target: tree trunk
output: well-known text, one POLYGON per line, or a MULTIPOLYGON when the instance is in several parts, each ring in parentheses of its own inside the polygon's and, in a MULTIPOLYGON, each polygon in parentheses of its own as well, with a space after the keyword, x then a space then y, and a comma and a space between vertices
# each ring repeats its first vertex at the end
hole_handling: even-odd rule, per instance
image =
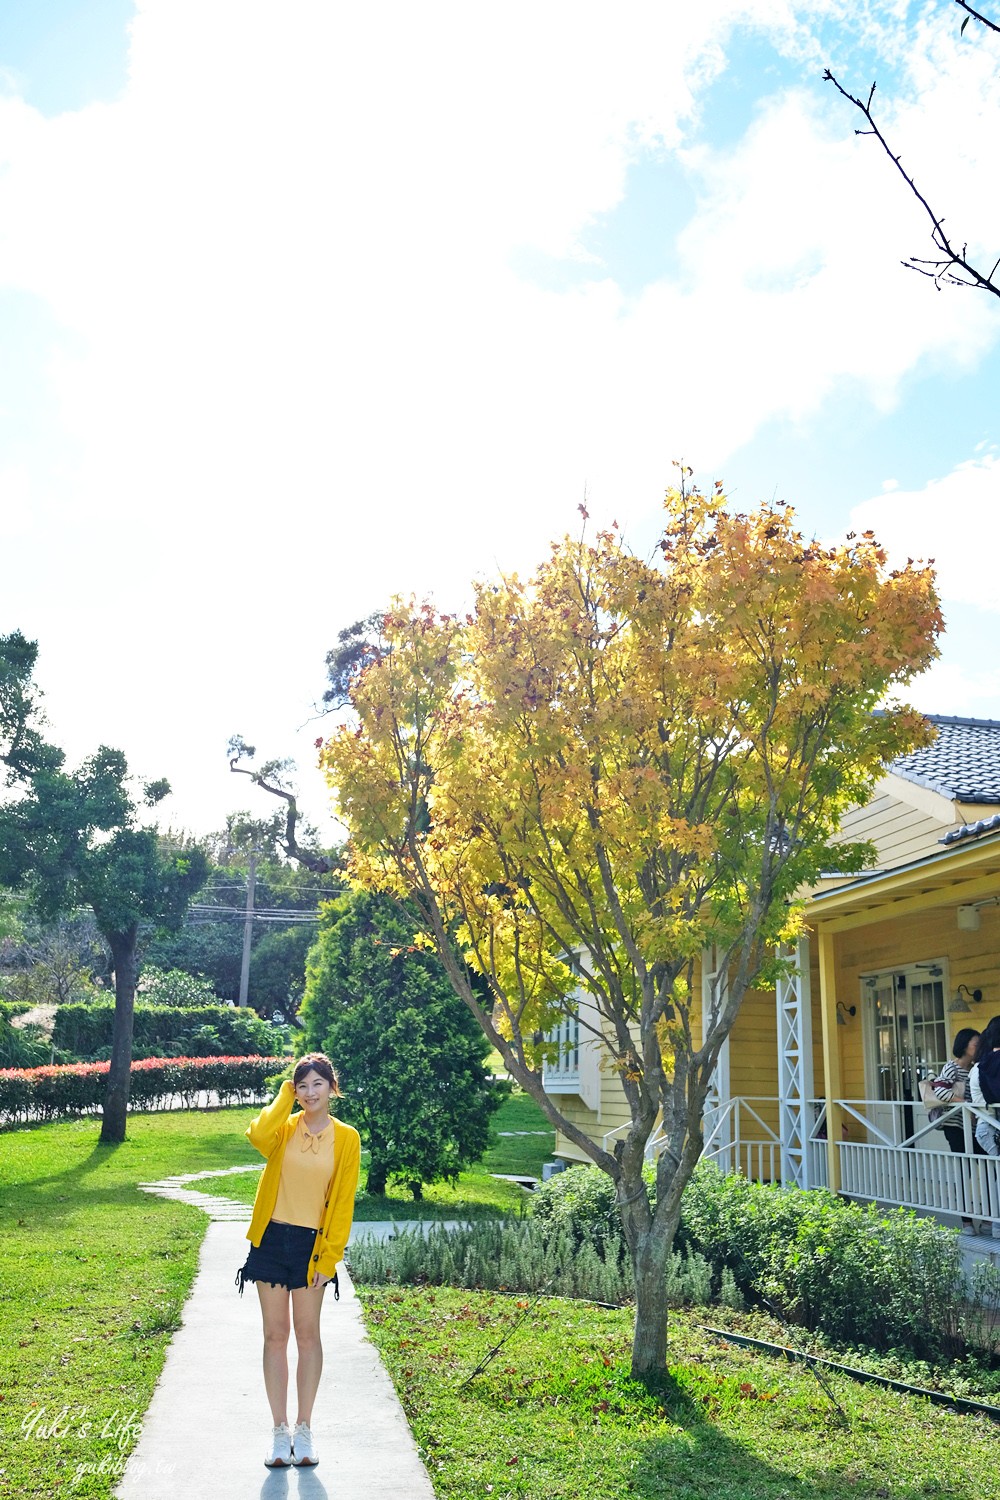
POLYGON ((135 992, 137 975, 137 949, 138 927, 134 925, 123 933, 105 934, 112 952, 115 978, 115 1012, 113 1028, 112 1047, 100 1140, 107 1143, 119 1143, 125 1140, 131 1066, 135 992))
POLYGON ((668 1239, 651 1228, 637 1235, 633 1256, 633 1274, 636 1305, 631 1370, 632 1375, 638 1377, 665 1370, 666 1364, 668 1312, 666 1266, 671 1246, 668 1239))
POLYGON ((386 1165, 371 1158, 366 1181, 366 1192, 376 1196, 384 1196, 386 1192, 387 1176, 387 1170, 386 1165))

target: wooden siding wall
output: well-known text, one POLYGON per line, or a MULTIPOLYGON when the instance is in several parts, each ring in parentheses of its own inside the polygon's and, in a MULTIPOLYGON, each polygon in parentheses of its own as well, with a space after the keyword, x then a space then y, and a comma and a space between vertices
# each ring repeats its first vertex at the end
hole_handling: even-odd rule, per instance
MULTIPOLYGON (((778 1083, 775 998, 774 991, 751 991, 745 999, 730 1039, 730 1086, 732 1094, 776 1100, 778 1083)), ((599 1142, 606 1133, 629 1124, 629 1112, 617 1077, 606 1064, 602 1069, 601 1108, 599 1120, 576 1095, 560 1096, 560 1107, 567 1118, 599 1142)), ((560 1132, 556 1139, 555 1154, 570 1160, 586 1160, 585 1155, 560 1132)), ((696 997, 692 1010, 692 1027, 696 1039, 701 1035, 700 973, 696 973, 696 997)), ((772 1128, 777 1129, 777 1103, 757 1110, 772 1128)), ((821 1077, 822 1052, 821 1037, 816 1045, 817 1078, 821 1077)), ((814 1016, 814 1038, 818 1035, 818 1008, 814 1016)), ((813 982, 813 996, 818 995, 818 970, 813 982)))
POLYGON ((864 1072, 864 999, 860 978, 862 974, 887 971, 921 962, 943 961, 946 1008, 960 983, 984 993, 979 1005, 970 1002, 970 1012, 946 1012, 949 1041, 966 1025, 981 1031, 992 1015, 1000 1012, 1000 906, 981 907, 979 932, 959 931, 957 924, 957 901, 946 906, 861 927, 838 935, 835 940, 837 999, 858 1007, 858 1016, 839 1029, 846 1098, 868 1097, 864 1072))
POLYGON ((943 834, 958 825, 953 822, 943 822, 887 794, 882 794, 865 806, 852 809, 843 818, 837 841, 848 842, 872 842, 877 850, 877 868, 892 869, 906 863, 941 851, 940 840, 943 834))
POLYGON ((767 1125, 776 1131, 778 1124, 777 1098, 778 1077, 776 1002, 775 991, 750 991, 745 997, 730 1038, 730 1090, 733 1097, 748 1097, 754 1100, 753 1108, 767 1125), (774 1102, 761 1103, 762 1099, 774 1102))

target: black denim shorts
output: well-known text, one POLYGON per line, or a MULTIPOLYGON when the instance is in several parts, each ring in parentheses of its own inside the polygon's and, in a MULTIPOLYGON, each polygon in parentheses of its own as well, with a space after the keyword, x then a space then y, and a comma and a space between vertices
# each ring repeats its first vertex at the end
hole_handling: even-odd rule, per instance
POLYGON ((236 1275, 236 1282, 241 1296, 245 1281, 262 1282, 294 1290, 310 1285, 312 1273, 310 1259, 317 1231, 310 1227, 271 1222, 266 1226, 259 1247, 251 1246, 246 1262, 236 1275))

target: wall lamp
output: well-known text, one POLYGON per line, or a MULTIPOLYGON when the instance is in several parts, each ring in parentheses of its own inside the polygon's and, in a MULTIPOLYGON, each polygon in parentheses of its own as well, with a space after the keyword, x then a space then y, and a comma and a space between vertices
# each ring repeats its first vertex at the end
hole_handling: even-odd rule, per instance
POLYGON ((978 988, 971 990, 964 984, 959 984, 956 993, 949 1005, 949 1011, 955 1013, 969 1013, 971 1008, 968 1002, 970 1000, 974 1003, 980 1003, 983 998, 983 991, 978 988))
POLYGON ((857 1013, 857 1005, 848 1006, 842 1001, 837 1001, 836 1006, 836 1017, 838 1026, 844 1026, 848 1025, 846 1016, 855 1017, 857 1013))
POLYGON ((957 909, 957 919, 958 929, 962 931, 979 931, 981 923, 980 912, 983 907, 1000 904, 1000 897, 994 896, 975 903, 960 905, 957 909))

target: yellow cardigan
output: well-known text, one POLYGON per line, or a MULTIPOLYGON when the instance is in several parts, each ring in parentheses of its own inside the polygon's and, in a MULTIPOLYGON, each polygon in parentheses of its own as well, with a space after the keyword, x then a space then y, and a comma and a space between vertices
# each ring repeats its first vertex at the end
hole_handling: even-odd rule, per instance
MULTIPOLYGON (((311 1271, 332 1278, 344 1253, 351 1226, 360 1168, 360 1138, 356 1130, 334 1118, 334 1171, 326 1192, 323 1224, 317 1232, 311 1259, 311 1271)), ((298 1115, 290 1115, 295 1096, 293 1082, 285 1079, 273 1103, 264 1107, 245 1132, 252 1145, 268 1159, 258 1186, 247 1237, 255 1247, 259 1245, 264 1231, 274 1211, 285 1148, 296 1127, 298 1115)))

